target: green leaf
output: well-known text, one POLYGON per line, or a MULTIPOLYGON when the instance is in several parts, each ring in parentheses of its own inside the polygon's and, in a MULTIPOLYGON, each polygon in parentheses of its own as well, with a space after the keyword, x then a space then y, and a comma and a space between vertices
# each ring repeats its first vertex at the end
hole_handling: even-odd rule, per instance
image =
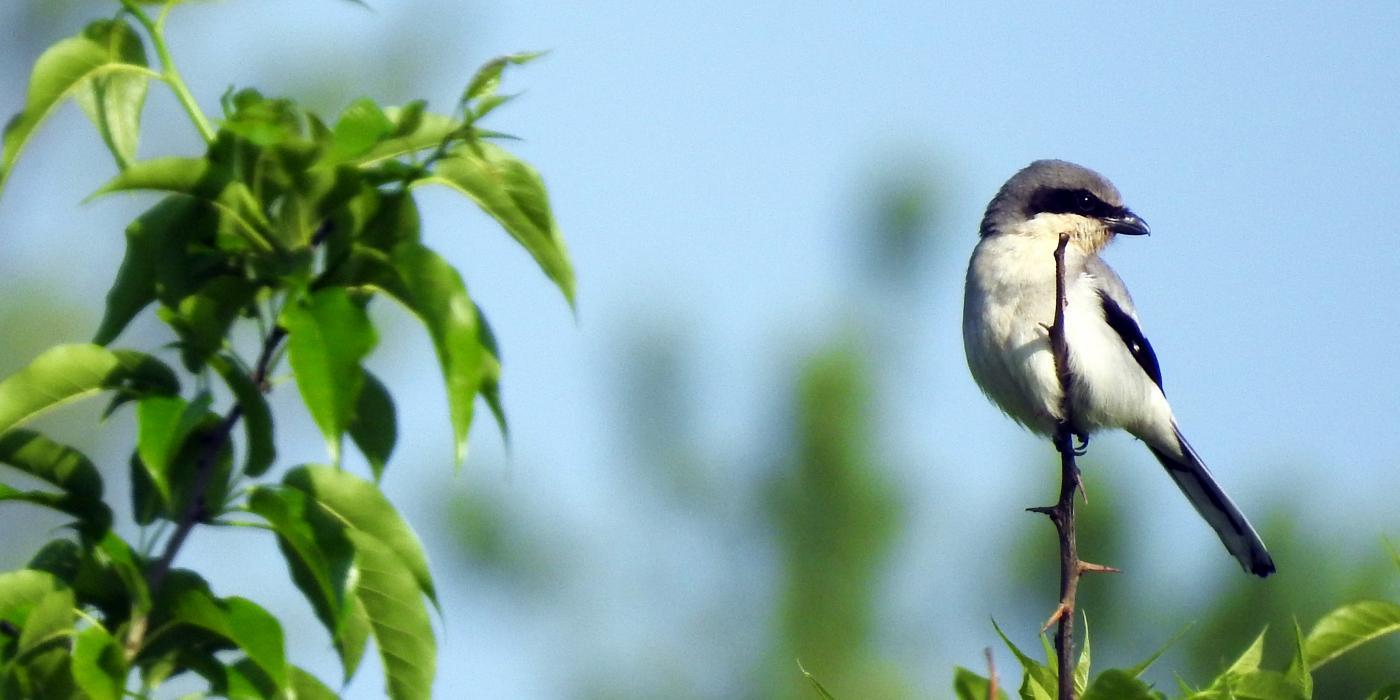
POLYGON ((479 339, 478 316, 461 277, 448 262, 426 247, 414 242, 406 242, 395 248, 393 262, 402 289, 387 289, 424 322, 432 338, 445 380, 453 429, 455 462, 460 465, 466 456, 467 437, 472 418, 474 398, 482 386, 485 369, 485 355, 479 339))
POLYGON ((376 481, 380 479, 397 440, 397 425, 394 403, 388 390, 379 379, 366 370, 363 374, 365 380, 360 392, 352 419, 348 427, 352 439, 368 460, 376 481))
POLYGON ((217 227, 217 218, 212 210, 187 197, 173 196, 164 199, 136 219, 126 229, 127 246, 125 256, 107 296, 104 316, 93 342, 104 346, 116 338, 137 314, 158 298, 173 306, 197 289, 220 262, 209 254, 196 255, 189 250, 197 232, 210 231, 217 227))
POLYGON ((210 365, 218 372, 230 389, 242 410, 247 443, 243 473, 251 477, 262 476, 275 461, 274 426, 270 410, 263 393, 232 359, 226 356, 211 357, 210 365))
POLYGON ((307 494, 321 506, 354 529, 385 543, 416 582, 418 589, 436 604, 435 591, 425 555, 418 537, 376 485, 342 470, 321 466, 304 466, 291 470, 284 478, 284 484, 307 494))
POLYGON ((227 118, 222 125, 224 131, 236 135, 257 146, 266 147, 281 145, 297 140, 301 133, 301 112, 293 100, 277 98, 267 98, 255 89, 243 89, 234 94, 225 104, 227 118))
POLYGON ((1258 670, 1240 677, 1229 686, 1230 700, 1310 700, 1311 694, 1303 694, 1298 686, 1283 674, 1274 671, 1258 670))
POLYGON ((1304 646, 1307 663, 1315 669, 1367 642, 1400 631, 1400 605, 1384 601, 1364 601, 1340 607, 1324 615, 1308 634, 1304 646))
POLYGON ((126 61, 136 57, 131 49, 132 30, 123 23, 100 22, 92 24, 80 35, 60 41, 49 48, 35 61, 24 108, 4 127, 3 152, 0 156, 0 192, 26 144, 41 124, 65 98, 81 91, 94 90, 94 81, 102 81, 113 99, 100 102, 110 102, 115 109, 106 122, 112 127, 116 143, 125 144, 133 135, 125 132, 132 107, 139 115, 139 104, 133 104, 132 85, 119 82, 116 91, 112 89, 111 77, 117 75, 133 76, 142 80, 160 76, 144 66, 126 61))
POLYGON ((814 675, 805 669, 799 661, 798 666, 803 675, 813 688, 817 695, 824 700, 835 700, 834 696, 826 689, 814 675))
POLYGON ((1295 654, 1285 673, 1285 677, 1302 698, 1311 698, 1313 694, 1313 683, 1310 666, 1306 655, 1303 634, 1295 618, 1294 627, 1295 654))
POLYGON ((0 461, 64 490, 76 497, 87 500, 101 500, 103 488, 102 479, 93 463, 78 450, 57 443, 34 431, 17 429, 0 436, 0 461))
POLYGON ((364 155, 395 131, 395 124, 373 100, 363 98, 354 102, 342 113, 333 130, 333 147, 332 158, 336 161, 344 161, 364 155))
POLYGON ((275 250, 269 232, 271 226, 258 201, 246 185, 233 177, 228 165, 214 162, 207 158, 166 157, 134 162, 90 196, 89 200, 117 192, 146 191, 163 192, 192 199, 214 210, 221 222, 255 249, 266 253, 275 250))
POLYGON ((290 688, 297 700, 339 700, 339 696, 312 674, 299 667, 293 666, 290 670, 290 688))
POLYGON ((351 529, 349 533, 356 549, 356 558, 361 576, 355 588, 356 596, 363 605, 372 628, 384 671, 388 696, 396 700, 408 700, 430 697, 435 670, 436 645, 427 609, 420 594, 420 585, 398 553, 387 544, 363 531, 351 529))
POLYGON ((1083 694, 1087 688, 1091 661, 1090 642, 1087 615, 1084 615, 1084 640, 1080 656, 1073 672, 1076 693, 1083 694))
POLYGON ((1118 669, 1111 669, 1100 674, 1082 695, 1081 700, 1157 700, 1165 696, 1151 690, 1151 686, 1137 678, 1127 671, 1118 669))
POLYGON ((1020 689, 1020 696, 1026 700, 1052 700, 1058 688, 1058 683, 1055 669, 1042 664, 1025 654, 1011 642, 993 619, 992 624, 998 635, 1008 647, 1020 663, 1024 671, 1023 683, 1020 689))
MULTIPOLYGON (((989 700, 990 684, 989 680, 963 667, 955 667, 954 680, 954 689, 957 700, 989 700)), ((997 700, 1004 700, 1008 698, 1006 692, 999 687, 996 696, 997 700)))
MULTIPOLYGON (((149 75, 128 71, 116 71, 95 77, 75 94, 76 101, 94 124, 121 168, 135 159, 139 137, 141 114, 144 106, 149 80, 149 75)), ((148 66, 143 44, 134 30, 123 21, 99 21, 88 26, 83 35, 108 47, 111 57, 124 64, 148 66)))
POLYGON ((500 83, 503 72, 508 65, 520 65, 531 61, 545 54, 545 52, 523 52, 496 57, 485 64, 480 68, 469 83, 464 93, 462 100, 464 104, 472 100, 488 98, 495 95, 500 83))
POLYGON ((98 543, 97 547, 93 552, 98 563, 112 571, 125 589, 135 612, 143 614, 152 608, 152 600, 143 565, 138 555, 127 542, 112 532, 107 532, 98 543))
POLYGON ((21 655, 31 653, 43 646, 56 640, 70 637, 73 633, 75 601, 72 590, 64 586, 56 586, 51 590, 44 592, 33 604, 24 619, 18 641, 18 651, 21 655))
POLYGON ((1262 659, 1265 637, 1267 633, 1267 628, 1265 628, 1238 659, 1226 670, 1222 676, 1242 676, 1258 670, 1262 659))
POLYGON ((501 393, 501 366, 500 353, 494 333, 485 315, 478 305, 476 309, 480 325, 480 341, 485 351, 483 374, 480 392, 487 404, 507 445, 510 441, 510 433, 501 393))
POLYGON ((208 415, 211 398, 207 393, 201 393, 192 403, 177 396, 155 396, 144 398, 138 403, 137 412, 138 427, 137 452, 142 465, 165 505, 172 503, 172 468, 191 434, 198 428, 208 415))
POLYGON ((179 388, 178 382, 170 368, 151 356, 131 351, 113 351, 96 345, 79 344, 55 346, 44 352, 23 369, 0 382, 0 433, 9 430, 45 411, 106 390, 117 390, 141 396, 177 393, 179 388))
POLYGON ((330 632, 344 669, 344 679, 347 683, 361 661, 370 628, 351 590, 355 575, 353 546, 346 534, 348 526, 324 511, 304 492, 290 488, 257 487, 251 492, 248 505, 250 511, 261 516, 272 526, 294 582, 311 604, 318 617, 330 632))
POLYGON ((230 642, 245 653, 280 688, 286 687, 287 669, 282 629, 276 618, 252 601, 237 596, 221 599, 215 598, 201 578, 187 571, 173 571, 161 587, 159 609, 165 613, 158 622, 163 624, 187 625, 202 629, 230 642))
POLYGON ((432 175, 414 184, 441 184, 458 191, 475 201, 481 209, 494 218, 531 254, 544 272, 560 289, 572 308, 575 300, 575 283, 574 272, 564 242, 554 222, 543 180, 533 168, 498 146, 481 141, 469 147, 459 147, 437 163, 432 175))
POLYGON ((418 103, 412 103, 402 108, 387 107, 385 114, 396 126, 391 137, 381 141, 367 152, 347 162, 363 167, 374 166, 386 161, 437 147, 463 127, 462 123, 444 115, 424 112, 418 103))
POLYGON ((24 500, 53 507, 78 517, 85 524, 84 531, 98 534, 110 526, 112 519, 111 511, 102 501, 102 481, 95 466, 79 451, 52 441, 40 434, 29 430, 16 429, 0 436, 0 461, 64 490, 63 494, 36 491, 22 492, 0 483, 0 500, 24 500))
POLYGON ((11 629, 19 629, 23 627, 26 620, 40 602, 51 593, 65 589, 63 582, 49 572, 27 569, 16 571, 0 573, 0 621, 7 623, 11 629))
POLYGON ((374 327, 363 307, 352 301, 344 288, 332 287, 318 292, 298 303, 288 304, 280 321, 289 333, 288 348, 290 364, 296 376, 298 388, 313 418, 322 432, 333 461, 339 462, 342 437, 350 425, 364 380, 360 363, 377 343, 374 327))
POLYGON ((100 626, 94 625, 77 634, 72 651, 72 673, 77 686, 92 700, 119 700, 123 695, 128 670, 122 648, 114 638, 100 626))
POLYGON ((207 280, 196 293, 181 299, 176 307, 160 309, 160 316, 179 336, 182 359, 185 366, 192 374, 202 371, 209 358, 225 347, 230 328, 241 312, 252 303, 258 290, 258 285, 240 276, 220 275, 207 280))

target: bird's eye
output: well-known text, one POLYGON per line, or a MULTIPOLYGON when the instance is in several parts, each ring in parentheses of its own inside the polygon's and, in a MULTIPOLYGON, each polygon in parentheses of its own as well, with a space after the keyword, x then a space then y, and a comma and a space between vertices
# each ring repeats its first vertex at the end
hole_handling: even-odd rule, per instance
POLYGON ((1087 192, 1080 192, 1075 199, 1075 204, 1079 212, 1086 214, 1091 213, 1095 208, 1098 200, 1091 194, 1087 192))

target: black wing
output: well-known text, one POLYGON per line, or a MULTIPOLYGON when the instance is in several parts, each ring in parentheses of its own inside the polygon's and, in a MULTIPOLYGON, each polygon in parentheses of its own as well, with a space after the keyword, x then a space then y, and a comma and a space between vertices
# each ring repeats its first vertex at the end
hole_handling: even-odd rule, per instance
POLYGON ((1161 390, 1163 382, 1160 367, 1154 351, 1136 321, 1115 301, 1101 288, 1099 292, 1106 322, 1119 336, 1136 361, 1161 390))

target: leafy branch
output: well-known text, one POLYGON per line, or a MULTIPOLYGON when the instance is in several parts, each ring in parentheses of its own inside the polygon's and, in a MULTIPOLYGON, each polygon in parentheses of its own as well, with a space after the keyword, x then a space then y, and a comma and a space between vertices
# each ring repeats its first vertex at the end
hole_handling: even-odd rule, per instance
POLYGON ((479 123, 510 97, 496 94, 504 70, 539 54, 511 54, 478 69, 452 114, 433 114, 422 100, 387 109, 365 97, 328 121, 288 98, 270 98, 250 88, 227 93, 217 124, 206 118, 174 64, 165 39, 165 22, 180 0, 166 0, 155 17, 134 0, 121 0, 116 19, 98 21, 46 50, 35 62, 25 104, 5 130, 0 161, 0 192, 29 139, 57 106, 70 97, 84 109, 116 160, 118 171, 93 197, 154 192, 161 199, 126 227, 127 246, 92 343, 53 347, 0 383, 0 460, 49 486, 26 491, 0 482, 0 501, 25 501, 72 516, 73 533, 49 542, 24 570, 0 574, 0 697, 148 697, 176 673, 204 677, 210 694, 238 697, 334 697, 325 684, 287 661, 279 618, 245 597, 216 594, 197 572, 174 567, 195 526, 225 526, 230 512, 255 517, 250 532, 270 532, 294 582, 330 635, 348 683, 373 639, 393 698, 428 697, 435 672, 436 644, 427 605, 437 606, 437 591, 417 535, 379 489, 399 435, 391 390, 363 366, 379 340, 368 307, 388 297, 418 318, 434 345, 448 402, 455 462, 464 460, 477 397, 482 398, 505 432, 500 350, 493 331, 456 268, 422 241, 415 189, 442 184, 474 201, 520 244, 573 306, 574 272, 538 172, 493 141, 505 137, 479 123), (111 396, 106 414, 130 408, 137 418, 130 459, 132 517, 143 530, 138 547, 117 535, 97 461, 22 424, 62 404, 101 394, 111 396), (328 465, 279 465, 273 437, 275 418, 265 398, 280 359, 286 357, 303 402, 326 443, 328 465), (208 146, 200 155, 142 160, 137 151, 148 81, 167 83, 208 146), (111 348, 137 316, 151 308, 174 335, 178 370, 156 354, 111 348), (251 365, 240 359, 231 338, 251 324, 261 340, 251 365), (369 464, 369 479, 341 469, 347 435, 369 464), (217 412, 210 377, 222 379, 232 400, 217 412), (145 63, 148 42, 161 63, 157 73, 145 63), (264 478, 280 466, 280 482, 264 478))

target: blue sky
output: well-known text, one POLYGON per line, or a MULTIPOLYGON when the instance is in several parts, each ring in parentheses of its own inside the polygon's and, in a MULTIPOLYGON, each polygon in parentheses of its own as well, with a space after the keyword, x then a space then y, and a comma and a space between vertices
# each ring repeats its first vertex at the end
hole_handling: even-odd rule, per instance
MULTIPOLYGON (((966 580, 932 584, 927 562, 968 543, 942 534, 951 522, 989 533, 1041 494, 1050 477, 1023 478, 1044 447, 983 401, 965 370, 958 321, 963 270, 985 202, 1014 170, 1039 157, 1072 159, 1108 175, 1155 234, 1115 244, 1106 255, 1132 288, 1183 429, 1247 513, 1286 499, 1301 525, 1396 535, 1400 522, 1392 497, 1400 485, 1400 293, 1400 128, 1400 3, 1058 4, 1053 10, 1008 3, 617 3, 378 1, 372 13, 333 1, 250 0, 185 6, 171 20, 172 44, 196 95, 210 112, 229 82, 292 94, 335 73, 320 106, 331 112, 363 93, 392 104, 426 94, 445 107, 478 64, 498 53, 549 48, 551 55, 506 78, 523 96, 498 114, 498 125, 526 139, 516 149, 544 174, 579 273, 577 321, 526 257, 466 204, 443 192, 424 196, 428 240, 460 266, 503 341, 514 454, 505 468, 494 429, 478 425, 465 479, 524 511, 552 514, 563 542, 616 541, 578 595, 616 613, 621 598, 661 599, 663 593, 631 590, 653 547, 686 547, 686 532, 643 538, 652 513, 618 504, 630 487, 612 380, 622 337, 657 322, 693 339, 696 431, 717 453, 736 458, 763 442, 791 351, 844 328, 862 291, 851 271, 862 186, 891 163, 924 162, 937 180, 936 251, 908 308, 882 309, 898 328, 884 433, 899 463, 940 465, 896 474, 912 504, 911 531, 895 556, 888 609, 962 631, 967 643, 913 641, 896 653, 918 682, 941 693, 953 663, 977 666, 998 601, 964 615, 918 609, 931 593, 956 595, 997 574, 996 562, 974 562, 966 580), (405 30, 420 42, 408 49, 384 37, 405 30)), ((72 269, 108 270, 122 243, 111 222, 140 210, 141 199, 75 206, 108 175, 96 138, 65 136, 82 118, 72 109, 53 122, 27 154, 0 204, 0 229, 11 248, 0 274, 44 278, 72 269)), ((465 689, 479 697, 552 697, 564 685, 546 669, 568 665, 567 647, 588 633, 623 656, 655 639, 657 628, 609 629, 609 614, 548 619, 482 584, 451 593, 438 690, 465 689)), ((401 392, 401 422, 420 427, 400 459, 424 464, 388 482, 390 495, 407 503, 450 478, 447 424, 429 348, 420 338, 386 340, 393 358, 380 371, 401 392)), ((1144 550, 1184 565, 1163 574, 1170 582, 1234 566, 1143 450, 1125 437, 1101 440, 1159 526, 1141 533, 1144 550)), ((191 149, 196 141, 165 97, 153 99, 146 156, 191 149)), ((29 55, 4 50, 0 111, 17 110, 29 55)), ((224 556, 201 560, 191 547, 186 565, 214 567, 236 589, 240 564, 224 556)), ((98 296, 109 280, 97 272, 71 281, 74 298, 98 296)), ((314 438, 283 449, 288 458, 324 459, 314 438)), ((367 673, 353 685, 354 697, 375 697, 379 683, 367 673)), ((299 411, 291 391, 278 404, 288 416, 299 411)), ((918 630, 898 629, 890 635, 905 644, 918 630)))

